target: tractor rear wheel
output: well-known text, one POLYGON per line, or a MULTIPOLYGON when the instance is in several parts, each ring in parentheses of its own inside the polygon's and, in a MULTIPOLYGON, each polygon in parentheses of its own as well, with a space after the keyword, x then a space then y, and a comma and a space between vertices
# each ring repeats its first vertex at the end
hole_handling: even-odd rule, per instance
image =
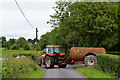
POLYGON ((64 65, 59 65, 58 64, 59 68, 64 68, 68 65, 66 64, 64 65))
POLYGON ((49 68, 53 68, 54 66, 54 59, 52 57, 48 56, 46 56, 45 61, 45 65, 47 69, 49 68))
POLYGON ((91 67, 89 66, 97 65, 97 57, 94 55, 87 55, 89 56, 85 56, 84 59, 84 63, 86 67, 91 67))

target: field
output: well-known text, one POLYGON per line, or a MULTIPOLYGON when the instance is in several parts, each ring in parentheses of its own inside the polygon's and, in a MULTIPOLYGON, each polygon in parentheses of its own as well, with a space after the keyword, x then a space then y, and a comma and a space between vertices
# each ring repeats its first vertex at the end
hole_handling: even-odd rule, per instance
POLYGON ((42 78, 44 76, 44 72, 37 64, 37 59, 41 54, 42 56, 42 52, 40 51, 39 50, 37 55, 35 50, 29 50, 29 51, 21 49, 19 50, 8 50, 2 49, 2 54, 1 58, 8 58, 8 60, 2 61, 2 77, 5 78, 42 78), (18 59, 15 57, 20 56, 18 59), (23 56, 25 57, 22 57, 23 56))
MULTIPOLYGON (((36 54, 36 51, 34 50, 22 50, 24 49, 16 50, 8 50, 2 49, 2 56, 0 56, 1 57, 12 57, 18 55, 23 55, 26 54, 24 55, 31 54, 36 54)), ((38 51, 38 55, 41 55, 42 54, 41 51, 38 51)))

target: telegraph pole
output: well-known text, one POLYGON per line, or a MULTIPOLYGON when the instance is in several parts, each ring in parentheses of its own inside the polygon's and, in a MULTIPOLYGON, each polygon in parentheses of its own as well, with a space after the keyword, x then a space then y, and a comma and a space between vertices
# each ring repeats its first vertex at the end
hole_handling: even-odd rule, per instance
POLYGON ((36 27, 36 53, 38 53, 38 29, 36 27))

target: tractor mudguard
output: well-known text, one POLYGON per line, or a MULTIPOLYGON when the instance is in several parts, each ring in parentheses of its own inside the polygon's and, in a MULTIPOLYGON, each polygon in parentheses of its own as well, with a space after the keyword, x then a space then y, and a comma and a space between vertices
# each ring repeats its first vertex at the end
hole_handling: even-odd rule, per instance
POLYGON ((64 53, 60 53, 60 57, 63 55, 67 55, 64 53))
POLYGON ((53 54, 49 53, 47 55, 51 56, 55 56, 57 54, 53 54))
POLYGON ((45 54, 44 53, 41 57, 41 59, 44 59, 45 58, 45 54))
POLYGON ((65 65, 66 63, 65 62, 63 63, 57 64, 60 65, 65 65))

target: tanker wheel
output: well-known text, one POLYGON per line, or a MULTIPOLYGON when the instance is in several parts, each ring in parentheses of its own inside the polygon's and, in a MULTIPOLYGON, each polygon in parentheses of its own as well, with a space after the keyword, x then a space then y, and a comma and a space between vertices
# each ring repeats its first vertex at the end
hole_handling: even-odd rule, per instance
POLYGON ((97 57, 93 55, 87 55, 89 56, 85 56, 84 59, 84 63, 86 67, 91 67, 89 66, 97 65, 97 57))
POLYGON ((59 65, 58 64, 59 68, 64 68, 68 65, 66 64, 64 65, 59 65))
POLYGON ((45 65, 47 69, 49 68, 53 68, 54 66, 54 61, 52 57, 48 56, 46 56, 45 61, 45 65))

